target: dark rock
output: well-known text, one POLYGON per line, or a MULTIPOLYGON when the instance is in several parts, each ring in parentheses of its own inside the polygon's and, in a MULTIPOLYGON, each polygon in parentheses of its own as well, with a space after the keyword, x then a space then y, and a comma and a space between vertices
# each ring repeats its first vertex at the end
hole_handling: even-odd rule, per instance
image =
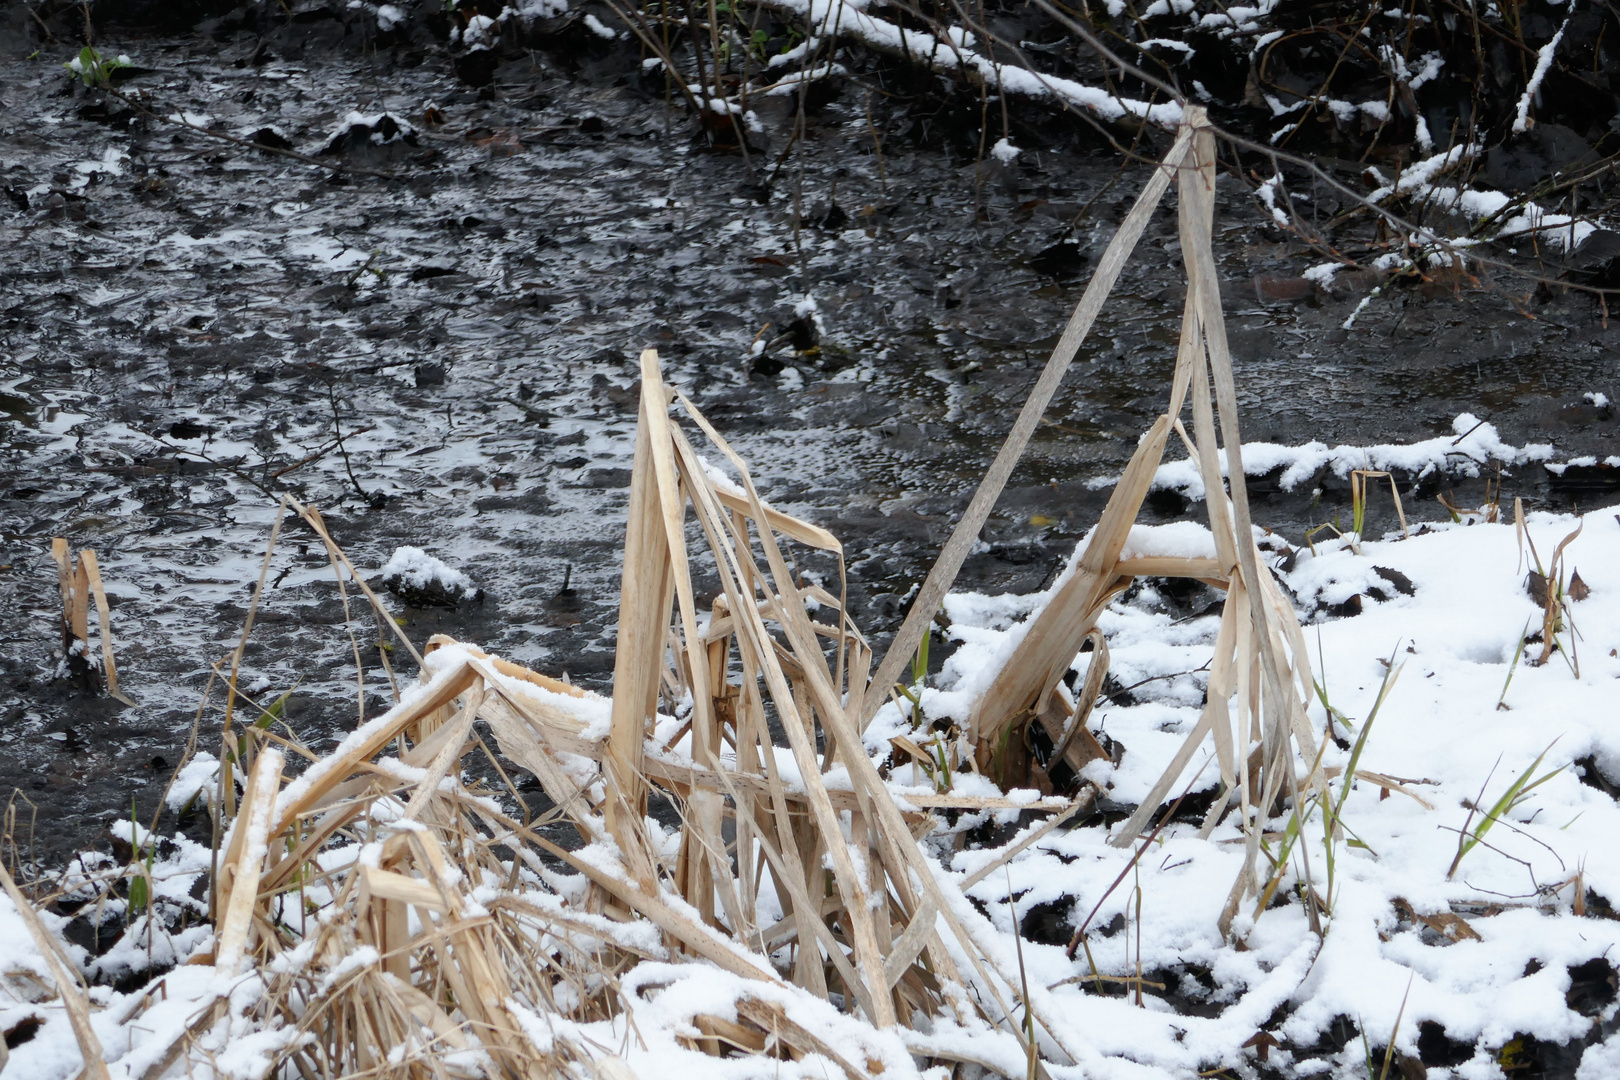
POLYGON ((481 88, 490 86, 500 62, 498 55, 493 51, 485 47, 477 47, 455 58, 453 62, 454 71, 458 79, 474 88, 481 88))
POLYGON ((1068 897, 1033 905, 1024 914, 1020 921, 1020 934, 1027 940, 1041 944, 1066 946, 1074 933, 1074 899, 1068 897))
POLYGON ((809 224, 816 228, 831 231, 842 229, 849 222, 849 215, 834 202, 819 203, 812 209, 809 219, 809 224))
POLYGON ((1397 570, 1380 566, 1374 566, 1374 573, 1389 583, 1399 594, 1408 596, 1415 595, 1415 585, 1408 576, 1397 570))
POLYGON ((773 378, 781 373, 786 366, 784 362, 767 353, 762 353, 753 359, 750 366, 750 374, 764 378, 773 378))
POLYGON ((1352 617, 1361 614, 1363 609, 1363 599, 1360 593, 1352 595, 1342 602, 1338 604, 1325 605, 1320 609, 1329 615, 1336 617, 1352 617))
POLYGON ((1090 261, 1077 240, 1067 239, 1050 245, 1029 258, 1028 263, 1031 268, 1044 275, 1063 280, 1079 276, 1090 261))
POLYGON ((1590 754, 1572 763, 1576 766, 1578 777, 1581 783, 1601 791, 1613 798, 1620 799, 1620 783, 1612 779, 1600 769, 1595 756, 1590 754))
POLYGON ((274 128, 266 126, 259 129, 248 136, 248 140, 259 146, 279 150, 293 150, 293 144, 287 138, 274 128))
POLYGON ((373 152, 378 148, 400 143, 415 147, 418 143, 414 128, 403 118, 388 112, 367 117, 354 112, 332 135, 319 152, 320 155, 353 154, 360 152, 373 152))
POLYGON ((173 438, 184 441, 201 438, 214 432, 215 428, 189 419, 183 419, 172 424, 169 430, 169 435, 173 438))
POLYGON ((1423 1065, 1431 1067, 1454 1067, 1470 1061, 1474 1054, 1474 1046, 1450 1038, 1442 1024, 1431 1020, 1420 1022, 1417 1044, 1420 1060, 1423 1065))
POLYGON ((1570 1009, 1584 1016, 1595 1017, 1601 1014, 1615 999, 1620 988, 1620 977, 1611 963, 1605 957, 1600 956, 1568 969, 1572 984, 1566 994, 1566 1002, 1570 1009))
POLYGON ((1549 485, 1553 491, 1563 493, 1604 493, 1620 490, 1620 469, 1605 461, 1592 464, 1566 464, 1556 469, 1548 467, 1549 485))

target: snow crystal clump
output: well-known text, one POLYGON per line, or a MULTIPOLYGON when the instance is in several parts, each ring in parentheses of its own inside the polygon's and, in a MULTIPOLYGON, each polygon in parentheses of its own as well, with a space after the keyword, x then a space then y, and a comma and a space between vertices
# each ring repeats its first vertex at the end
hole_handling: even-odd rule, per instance
POLYGON ((518 13, 525 18, 538 19, 549 19, 565 13, 568 9, 567 0, 527 0, 519 7, 518 13))
POLYGON ((416 546, 398 547, 379 572, 385 587, 412 607, 454 607, 463 599, 481 600, 483 594, 467 576, 416 546))
POLYGON ((170 810, 179 811, 199 795, 206 801, 208 792, 217 784, 219 763, 213 755, 205 751, 198 751, 178 772, 171 783, 165 801, 170 810))
MULTIPOLYGON (((1277 471, 1281 488, 1288 492, 1328 471, 1342 478, 1358 469, 1391 470, 1410 474, 1419 479, 1435 474, 1477 477, 1488 463, 1518 464, 1547 461, 1554 450, 1547 444, 1528 444, 1519 448, 1503 442, 1495 426, 1465 412, 1453 420, 1453 434, 1406 445, 1331 446, 1316 441, 1292 447, 1260 442, 1245 444, 1242 451, 1245 474, 1255 477, 1277 471)), ((1203 498, 1204 486, 1195 461, 1187 459, 1163 463, 1155 474, 1153 488, 1177 490, 1191 498, 1203 498)), ((1228 473, 1224 449, 1220 453, 1222 474, 1228 473)))
POLYGON ((367 146, 383 146, 402 142, 413 145, 417 142, 415 129, 406 119, 391 112, 383 112, 369 116, 352 110, 342 124, 336 127, 320 151, 323 155, 355 150, 367 146))
MULTIPOLYGON (((468 19, 466 27, 460 31, 459 40, 469 47, 491 44, 498 33, 495 20, 485 15, 474 15, 468 19)), ((459 39, 456 29, 452 28, 451 41, 459 39)))

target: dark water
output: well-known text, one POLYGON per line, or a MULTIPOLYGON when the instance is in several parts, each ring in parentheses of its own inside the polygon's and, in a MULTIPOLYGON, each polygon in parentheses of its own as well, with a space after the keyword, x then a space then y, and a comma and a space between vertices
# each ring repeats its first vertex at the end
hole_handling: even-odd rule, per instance
MULTIPOLYGON (((452 611, 402 611, 414 639, 444 631, 598 689, 609 683, 639 350, 658 347, 668 379, 691 395, 752 465, 767 499, 830 528, 846 543, 856 618, 879 640, 894 625, 1020 405, 1102 248, 1142 179, 1080 136, 1029 149, 1010 166, 978 165, 931 134, 929 99, 875 96, 851 80, 821 106, 768 194, 760 188, 786 138, 790 99, 757 101, 763 131, 750 158, 707 149, 608 59, 581 73, 539 54, 503 65, 483 95, 456 82, 444 57, 326 47, 320 20, 286 27, 267 56, 250 36, 104 42, 148 71, 121 85, 160 117, 185 111, 241 134, 275 125, 297 149, 313 153, 351 110, 390 110, 419 124, 430 101, 447 121, 408 144, 364 150, 359 163, 390 176, 346 175, 216 142, 73 87, 60 67, 66 48, 0 61, 0 283, 0 603, 9 615, 0 662, 0 785, 39 806, 36 840, 47 857, 93 840, 108 817, 153 805, 191 730, 206 677, 233 649, 282 489, 316 504, 357 566, 378 568, 401 543, 421 546, 472 576, 486 597, 452 611), (120 673, 134 709, 81 694, 57 678, 57 583, 48 548, 54 535, 97 550, 112 597, 120 673), (822 326, 797 310, 811 296, 822 326), (1076 249, 1031 259, 1070 238, 1076 249)), ((1278 287, 1313 261, 1224 179, 1217 231, 1247 439, 1365 444, 1434 437, 1465 409, 1491 419, 1509 442, 1553 441, 1562 455, 1617 452, 1611 418, 1579 403, 1588 390, 1620 397, 1602 314, 1589 299, 1403 285, 1373 299, 1348 333, 1339 328, 1361 298, 1278 287)), ((1082 352, 961 579, 965 588, 1037 589, 1095 518, 1108 494, 1085 483, 1117 472, 1162 404, 1175 346, 1182 283, 1170 196, 1082 352)), ((244 667, 269 699, 293 688, 286 720, 317 750, 356 721, 352 648, 326 556, 305 529, 287 530, 244 667)), ((1259 496, 1255 517, 1291 535, 1346 508, 1347 490, 1330 481, 1314 506, 1307 490, 1259 496)), ((371 622, 357 619, 371 712, 386 704, 371 622)), ((1539 469, 1518 469, 1504 490, 1559 505, 1539 469)), ((1407 501, 1412 517, 1439 517, 1433 483, 1407 501)), ((217 709, 200 723, 203 745, 217 744, 217 709)), ((1154 501, 1149 515, 1183 511, 1173 496, 1154 501)), ((1461 503, 1484 495, 1479 482, 1456 485, 1461 503)))

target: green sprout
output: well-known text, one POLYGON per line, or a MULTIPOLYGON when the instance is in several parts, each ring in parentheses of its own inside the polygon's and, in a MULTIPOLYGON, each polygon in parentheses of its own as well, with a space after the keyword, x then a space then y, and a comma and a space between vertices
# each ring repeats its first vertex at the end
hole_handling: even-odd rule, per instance
POLYGON ((114 70, 131 66, 131 62, 127 55, 120 55, 115 58, 104 57, 97 49, 87 45, 82 49, 78 55, 63 65, 73 76, 81 80, 86 87, 104 87, 109 86, 114 70))
POLYGON ((914 728, 922 725, 924 719, 921 704, 921 693, 924 687, 928 672, 930 639, 932 635, 930 630, 923 638, 913 658, 912 667, 912 679, 910 685, 896 684, 895 689, 912 705, 911 724, 914 728))
POLYGON ((131 836, 134 855, 132 864, 134 871, 128 890, 130 912, 143 911, 150 917, 153 899, 150 883, 156 850, 155 837, 149 849, 144 850, 139 840, 140 828, 134 797, 132 795, 131 816, 131 836))
POLYGON ((1475 816, 1481 812, 1477 804, 1471 806, 1463 828, 1459 833, 1458 849, 1447 874, 1448 881, 1453 878, 1463 858, 1484 840, 1486 834, 1495 823, 1526 800, 1532 791, 1561 773, 1564 767, 1553 768, 1538 778, 1533 776, 1554 744, 1549 744, 1506 790, 1483 816, 1478 825, 1469 830, 1475 816))

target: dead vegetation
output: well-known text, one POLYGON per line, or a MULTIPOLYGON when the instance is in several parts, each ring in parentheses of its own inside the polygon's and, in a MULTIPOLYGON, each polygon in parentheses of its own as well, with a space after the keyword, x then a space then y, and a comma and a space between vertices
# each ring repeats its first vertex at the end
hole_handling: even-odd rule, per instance
MULTIPOLYGON (((608 700, 441 636, 417 651, 309 506, 284 496, 240 642, 216 678, 226 693, 217 778, 207 799, 216 834, 205 910, 212 941, 150 984, 130 1020, 147 1033, 119 1058, 132 1075, 159 1080, 226 1053, 256 1053, 256 1074, 316 1078, 622 1075, 623 1061, 582 1033, 582 1024, 623 1016, 630 1022, 660 988, 628 973, 649 961, 717 969, 733 979, 726 1006, 682 1012, 678 1041, 713 1055, 817 1056, 852 1080, 915 1069, 914 1060, 1005 1065, 921 1035, 941 1024, 1011 1035, 1036 1077, 1049 1061, 1085 1062, 1092 1055, 962 894, 1091 800, 969 795, 886 782, 863 739, 868 720, 899 689, 888 673, 915 645, 904 630, 874 678, 872 651, 838 596, 795 573, 796 547, 843 556, 833 535, 764 504, 742 459, 685 395, 664 385, 655 351, 641 356, 641 399, 627 529, 613 696, 608 700), (289 512, 321 538, 347 608, 353 589, 421 667, 417 685, 402 685, 389 667, 396 703, 322 756, 276 730, 275 716, 237 691, 237 674, 289 512), (1008 809, 1056 815, 962 883, 939 874, 919 844, 943 813, 1008 809), (721 588, 702 610, 690 568, 711 557, 721 588), (537 778, 550 808, 534 815, 510 775, 514 768, 537 778), (670 835, 647 816, 653 792, 675 805, 682 826, 670 835), (838 1011, 852 1020, 829 1038, 838 1011)), ((1010 787, 1028 784, 1037 766, 1016 752, 1038 723, 1074 770, 1099 752, 1085 721, 1108 667, 1096 613, 1136 576, 1193 578, 1227 590, 1205 711, 1177 757, 1114 842, 1135 844, 1200 744, 1213 737, 1222 783, 1203 830, 1237 807, 1248 852, 1221 921, 1226 934, 1242 900, 1276 887, 1257 863, 1272 808, 1326 782, 1303 703, 1313 684, 1297 620, 1256 550, 1244 485, 1232 374, 1212 256, 1214 135, 1195 109, 1104 262, 1115 275, 1170 181, 1179 182, 1181 233, 1190 283, 1170 404, 1142 442, 1077 568, 974 709, 966 739, 901 750, 949 773, 977 772, 1010 787), (1173 430, 1205 475, 1213 556, 1135 556, 1126 551, 1141 500, 1173 430), (1072 702, 1058 681, 1088 637, 1095 645, 1085 688, 1072 702), (1226 492, 1216 447, 1223 444, 1235 479, 1226 492)), ((971 539, 1114 281, 1100 271, 1002 454, 915 606, 926 615, 955 578, 963 535, 971 539)), ((120 891, 134 910, 158 888, 144 830, 130 822, 131 858, 93 883, 120 891)), ((53 975, 92 1072, 105 1067, 78 982, 61 967, 53 975)), ((71 575, 59 543, 69 627, 81 641, 93 558, 71 575)))

